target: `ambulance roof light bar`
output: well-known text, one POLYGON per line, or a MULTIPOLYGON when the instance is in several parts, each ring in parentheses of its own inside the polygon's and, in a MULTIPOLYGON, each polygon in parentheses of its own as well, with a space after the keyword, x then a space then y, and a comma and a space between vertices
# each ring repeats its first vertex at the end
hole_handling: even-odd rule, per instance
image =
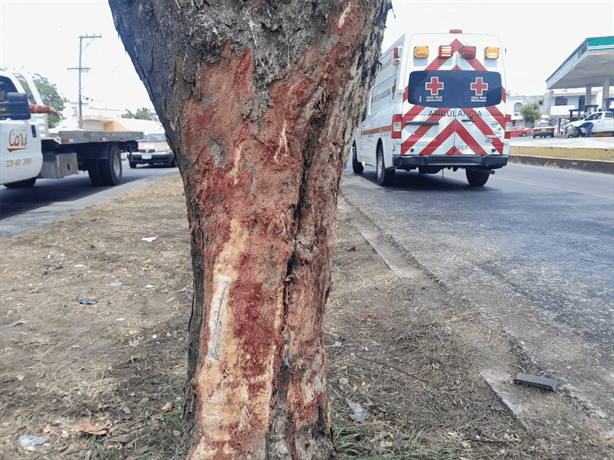
POLYGON ((499 48, 497 47, 487 47, 485 50, 485 59, 498 59, 499 55, 499 48))
POLYGON ((439 48, 439 57, 442 58, 447 58, 452 57, 453 53, 453 47, 450 45, 440 45, 439 48))
POLYGON ((461 54, 463 58, 468 59, 474 59, 476 56, 476 47, 474 46, 463 46, 461 49, 461 54))
POLYGON ((414 48, 414 58, 427 58, 429 55, 429 47, 427 46, 417 46, 415 47, 414 48))

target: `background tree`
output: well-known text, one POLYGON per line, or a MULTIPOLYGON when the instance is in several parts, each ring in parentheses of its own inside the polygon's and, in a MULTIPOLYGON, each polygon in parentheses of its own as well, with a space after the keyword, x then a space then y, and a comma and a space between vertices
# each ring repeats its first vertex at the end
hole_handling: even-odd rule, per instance
POLYGON ((138 119, 145 120, 158 120, 157 114, 153 111, 144 107, 137 110, 134 115, 130 110, 127 110, 127 113, 122 115, 122 118, 138 119))
MULTIPOLYGON (((45 77, 35 73, 32 77, 32 81, 34 82, 44 104, 54 108, 59 113, 63 110, 66 99, 59 95, 56 85, 52 83, 45 77)), ((31 104, 36 104, 36 103, 31 90, 25 78, 19 75, 16 75, 27 94, 31 104)), ((56 114, 52 113, 48 113, 47 123, 49 127, 53 127, 60 121, 60 117, 56 114)))
POLYGON ((525 122, 528 122, 532 124, 537 120, 541 118, 541 112, 539 106, 540 105, 536 103, 526 105, 521 108, 521 114, 525 122))
POLYGON ((337 457, 332 441, 322 328, 324 310, 331 284, 331 259, 339 184, 358 120, 374 78, 389 0, 285 0, 246 1, 224 0, 109 0, 117 30, 150 96, 176 154, 185 189, 192 244, 194 286, 182 437, 176 457, 195 459, 325 459, 337 457))

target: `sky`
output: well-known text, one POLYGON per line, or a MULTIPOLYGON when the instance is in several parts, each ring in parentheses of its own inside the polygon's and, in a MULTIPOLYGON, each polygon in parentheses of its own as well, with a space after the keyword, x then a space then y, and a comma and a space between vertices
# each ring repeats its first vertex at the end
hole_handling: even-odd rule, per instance
MULTIPOLYGON (((115 30, 107 0, 0 0, 0 68, 20 69, 46 77, 56 85, 61 95, 71 100, 78 100, 78 72, 67 70, 79 66, 79 36, 98 35, 103 37, 83 41, 82 66, 91 68, 82 77, 83 96, 94 100, 99 107, 129 110, 133 112, 142 107, 154 108, 115 30)), ((466 33, 482 33, 498 35, 506 52, 507 88, 512 95, 536 96, 546 93, 545 81, 582 42, 585 38, 614 35, 614 1, 514 1, 427 1, 393 0, 393 12, 389 13, 383 46, 384 50, 403 34, 445 32, 451 29, 461 29, 466 33)))

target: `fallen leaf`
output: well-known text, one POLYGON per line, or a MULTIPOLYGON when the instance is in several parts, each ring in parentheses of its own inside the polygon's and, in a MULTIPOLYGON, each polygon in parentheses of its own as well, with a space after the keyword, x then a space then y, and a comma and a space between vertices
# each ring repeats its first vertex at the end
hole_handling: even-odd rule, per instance
POLYGON ((357 246, 353 246, 353 247, 346 249, 346 251, 351 252, 355 252, 357 248, 355 247, 357 246))
POLYGON ((465 441, 462 441, 461 444, 464 449, 471 449, 471 447, 472 447, 470 443, 465 441))
POLYGON ((112 425, 112 423, 107 419, 100 424, 96 424, 88 420, 81 426, 70 426, 73 430, 82 432, 87 434, 94 435, 104 435, 108 433, 112 425))
POLYGON ((168 412, 170 412, 172 409, 172 404, 168 402, 162 407, 161 411, 165 413, 168 412))
POLYGON ((63 448, 58 451, 61 453, 70 452, 74 450, 75 450, 76 446, 73 444, 71 443, 69 444, 63 448))

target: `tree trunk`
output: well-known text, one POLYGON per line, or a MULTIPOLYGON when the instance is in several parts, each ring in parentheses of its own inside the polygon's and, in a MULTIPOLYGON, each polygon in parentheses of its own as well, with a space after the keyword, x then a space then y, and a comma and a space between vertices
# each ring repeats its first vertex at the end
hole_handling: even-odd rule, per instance
POLYGON ((194 286, 183 433, 175 458, 206 459, 319 459, 337 458, 332 441, 322 328, 325 305, 331 286, 331 257, 339 182, 375 70, 390 0, 233 1, 229 0, 109 0, 117 29, 154 104, 175 153, 184 183, 192 243, 194 286))

